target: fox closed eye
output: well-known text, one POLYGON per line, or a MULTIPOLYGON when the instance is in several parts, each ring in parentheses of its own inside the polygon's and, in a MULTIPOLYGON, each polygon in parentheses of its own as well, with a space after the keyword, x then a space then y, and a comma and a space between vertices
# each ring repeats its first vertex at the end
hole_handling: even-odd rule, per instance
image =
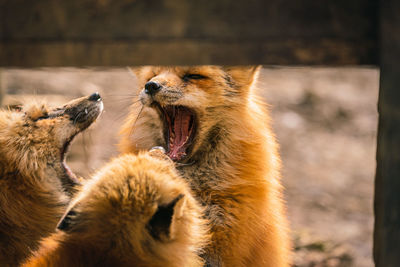
POLYGON ((206 79, 207 77, 200 74, 185 74, 182 79, 186 81, 193 80, 197 80, 206 79))
POLYGON ((51 117, 47 114, 42 116, 41 116, 36 119, 35 121, 36 121, 47 119, 51 117))

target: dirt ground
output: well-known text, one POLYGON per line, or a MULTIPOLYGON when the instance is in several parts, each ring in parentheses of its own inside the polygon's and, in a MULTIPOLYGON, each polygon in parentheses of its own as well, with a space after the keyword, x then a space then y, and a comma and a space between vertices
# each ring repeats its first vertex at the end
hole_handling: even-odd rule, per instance
MULTIPOLYGON (((377 120, 377 104, 379 73, 377 69, 369 68, 283 68, 269 67, 262 70, 259 83, 260 93, 270 105, 274 129, 280 143, 283 162, 283 180, 295 249, 294 258, 294 266, 303 267, 341 266, 372 267, 373 190, 377 120)), ((3 104, 19 103, 22 99, 46 99, 55 105, 60 104, 76 97, 99 91, 104 98, 105 112, 95 126, 75 140, 68 156, 68 165, 79 175, 87 176, 111 157, 118 154, 116 147, 118 130, 128 110, 129 105, 136 94, 136 79, 125 69, 62 69, 16 70, 0 70, 0 88, 6 92, 3 104)))

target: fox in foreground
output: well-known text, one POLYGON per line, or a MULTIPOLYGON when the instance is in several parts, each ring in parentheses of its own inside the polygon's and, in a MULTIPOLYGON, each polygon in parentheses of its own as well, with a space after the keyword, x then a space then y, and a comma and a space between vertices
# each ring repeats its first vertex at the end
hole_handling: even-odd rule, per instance
POLYGON ((264 266, 275 267, 290 266, 290 243, 280 180, 280 159, 276 142, 269 125, 269 118, 264 105, 256 95, 256 83, 260 67, 230 67, 208 66, 176 67, 157 67, 147 66, 132 69, 138 78, 139 88, 143 88, 139 96, 141 107, 133 106, 121 131, 122 137, 120 144, 120 151, 136 153, 154 146, 162 146, 166 148, 168 156, 176 162, 176 167, 184 178, 189 182, 196 197, 205 208, 206 217, 211 223, 212 241, 207 247, 203 256, 209 266, 264 266))
POLYGON ((99 94, 95 93, 90 96, 74 100, 59 108, 50 108, 43 104, 28 104, 21 110, 0 110, 0 266, 16 266, 29 256, 31 250, 38 247, 40 239, 52 233, 68 205, 70 198, 79 182, 66 164, 65 157, 69 145, 74 137, 93 123, 101 113, 103 105, 99 94))
POLYGON ((174 267, 202 267, 204 263, 200 256, 201 250, 209 240, 207 221, 203 217, 201 206, 195 201, 185 180, 179 177, 171 160, 160 150, 154 149, 148 153, 142 153, 136 156, 127 154, 114 159, 100 170, 92 179, 88 180, 71 204, 66 213, 57 226, 58 231, 43 241, 40 250, 25 263, 24 267, 66 267, 75 266, 80 267, 103 266, 174 267))

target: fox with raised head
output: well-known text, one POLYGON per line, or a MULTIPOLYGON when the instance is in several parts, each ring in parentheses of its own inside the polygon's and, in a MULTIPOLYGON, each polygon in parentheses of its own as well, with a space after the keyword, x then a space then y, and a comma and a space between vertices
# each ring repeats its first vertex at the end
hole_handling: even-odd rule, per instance
POLYGON ((65 157, 68 147, 74 137, 93 123, 101 113, 103 105, 99 94, 96 93, 90 96, 74 100, 59 108, 50 108, 43 104, 28 104, 21 110, 0 110, 0 266, 18 266, 32 251, 38 247, 40 239, 52 233, 68 205, 70 198, 79 182, 66 164, 65 157))
POLYGON ((114 159, 100 170, 92 179, 88 180, 71 204, 66 213, 58 225, 58 231, 42 242, 42 246, 36 254, 28 260, 24 267, 68 267, 72 266, 93 267, 105 266, 170 267, 203 267, 203 261, 200 256, 202 249, 209 239, 207 221, 203 217, 201 206, 195 201, 185 180, 178 175, 171 160, 160 151, 154 150, 149 153, 142 153, 136 156, 127 154, 114 159))
POLYGON ((137 152, 156 145, 165 147, 170 158, 176 162, 177 169, 190 184, 197 198, 206 208, 206 216, 211 225, 212 239, 203 256, 209 266, 268 266, 273 267, 290 266, 290 242, 280 179, 280 159, 276 142, 269 125, 269 117, 264 105, 257 96, 256 89, 259 67, 230 67, 208 66, 176 67, 155 67, 147 66, 133 69, 141 89, 139 97, 142 106, 138 107, 134 105, 121 131, 122 137, 120 148, 122 152, 137 152))

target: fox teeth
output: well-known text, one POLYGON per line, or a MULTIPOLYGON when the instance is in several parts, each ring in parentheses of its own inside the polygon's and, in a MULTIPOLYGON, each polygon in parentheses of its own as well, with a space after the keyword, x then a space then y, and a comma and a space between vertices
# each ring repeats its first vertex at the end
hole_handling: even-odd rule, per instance
POLYGON ((86 107, 85 110, 85 114, 88 114, 88 111, 86 107))

